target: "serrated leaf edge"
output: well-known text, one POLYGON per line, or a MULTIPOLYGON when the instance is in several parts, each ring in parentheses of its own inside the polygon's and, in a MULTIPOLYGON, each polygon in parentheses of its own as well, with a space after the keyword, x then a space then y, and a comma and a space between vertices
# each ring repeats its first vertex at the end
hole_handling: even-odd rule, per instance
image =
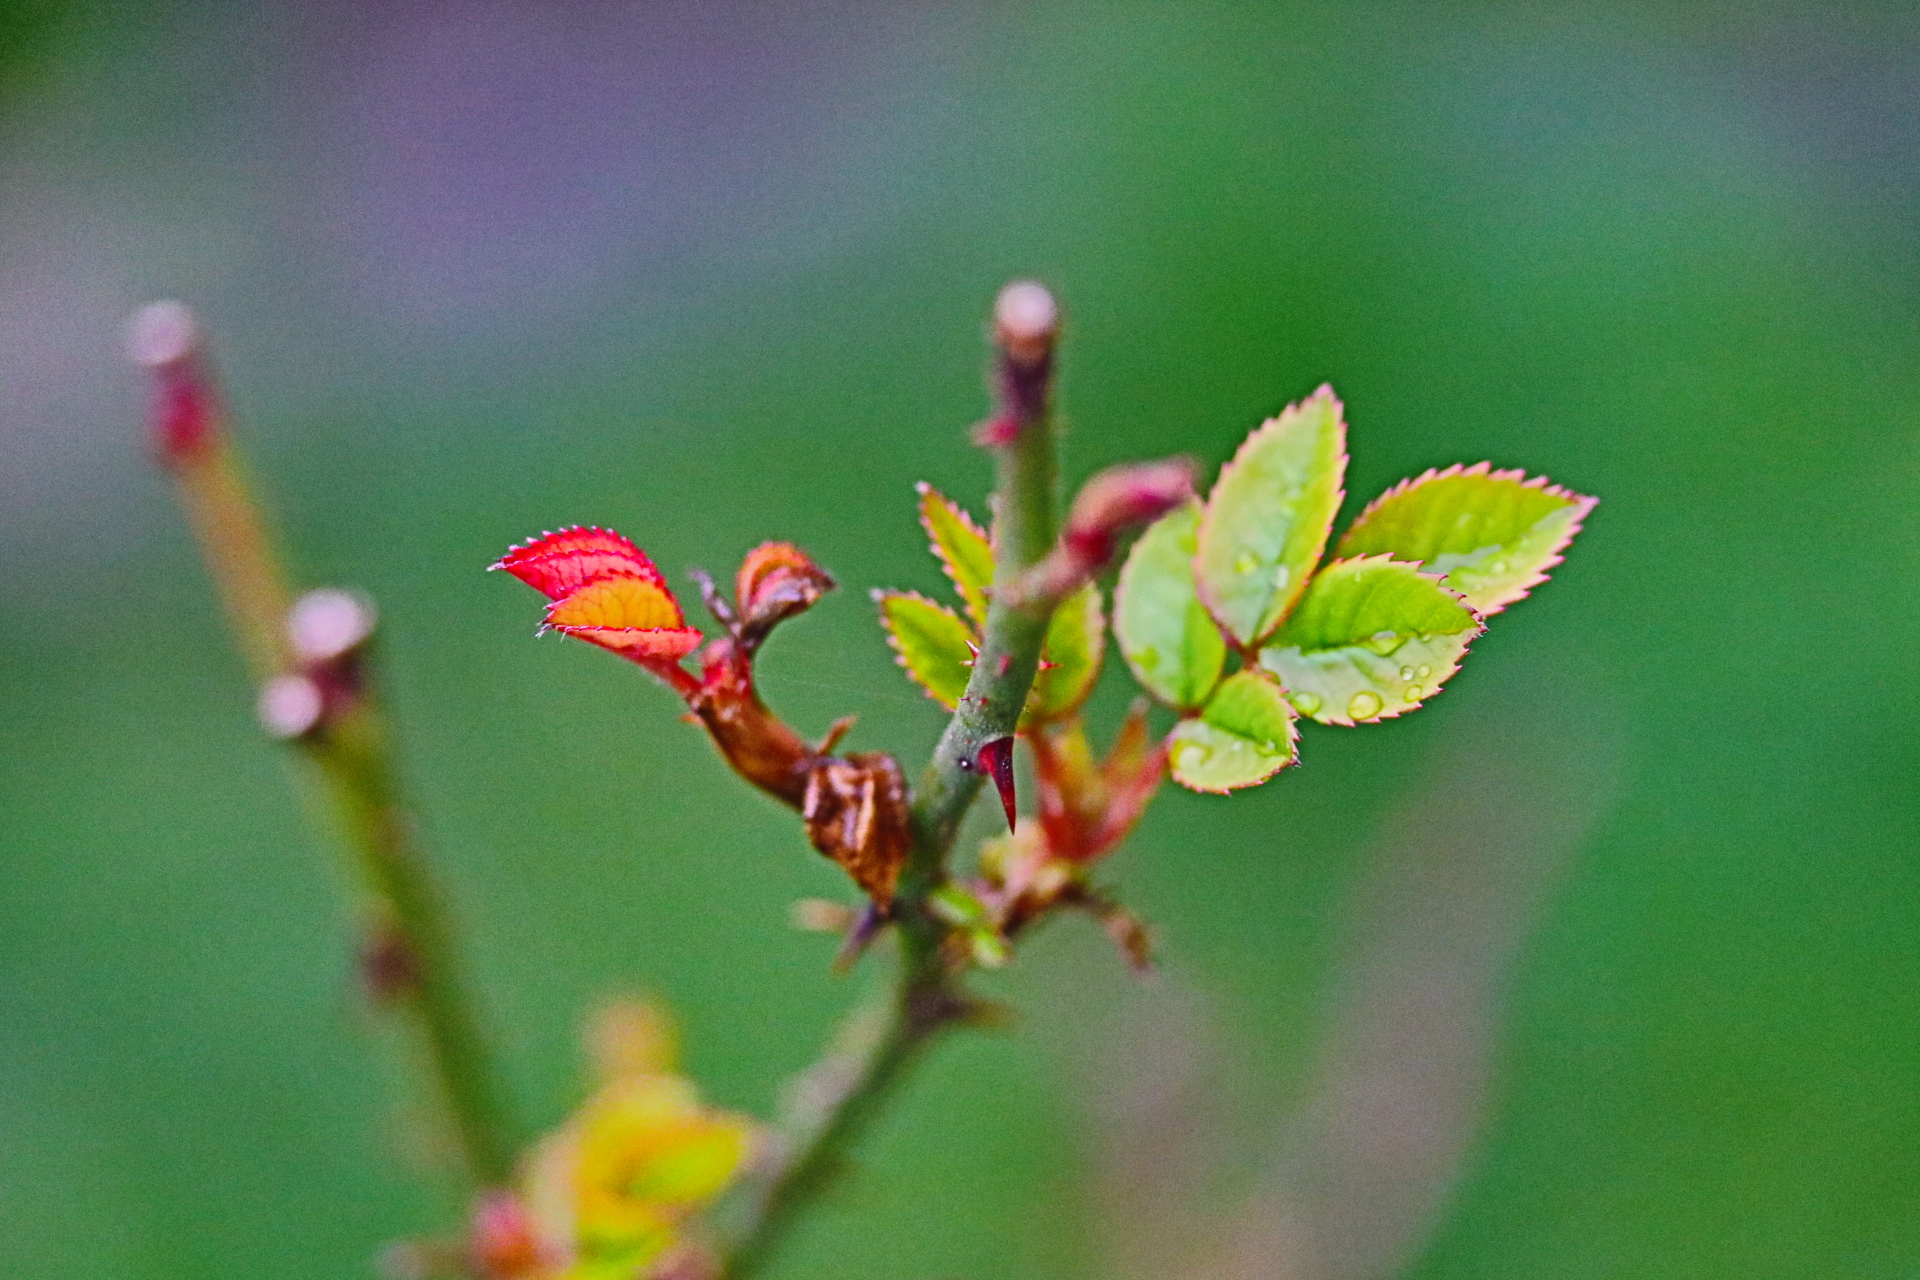
POLYGON ((1524 488, 1538 489, 1547 495, 1568 500, 1574 511, 1562 537, 1550 547, 1548 555, 1535 570, 1532 577, 1510 589, 1510 594, 1475 612, 1483 621, 1530 595, 1532 589, 1550 580, 1549 570, 1564 562, 1563 552, 1582 529, 1585 519, 1601 500, 1597 496, 1583 495, 1551 482, 1545 474, 1529 478, 1522 467, 1493 471, 1489 460, 1473 464, 1453 464, 1444 469, 1430 468, 1419 476, 1401 480, 1371 501, 1349 525, 1340 542, 1384 504, 1430 482, 1462 476, 1483 476, 1494 481, 1519 481, 1524 488))
MULTIPOLYGON (((1383 562, 1411 568, 1416 576, 1434 583, 1446 595, 1452 598, 1475 619, 1475 625, 1467 634, 1456 667, 1463 667, 1473 642, 1486 632, 1486 614, 1466 604, 1464 594, 1444 585, 1445 575, 1425 571, 1420 562, 1395 559, 1390 552, 1329 560, 1314 576, 1338 566, 1370 562, 1383 562)), ((1312 715, 1296 710, 1300 717, 1333 727, 1353 727, 1393 719, 1420 709, 1446 689, 1452 677, 1448 679, 1416 702, 1388 708, 1384 704, 1382 712, 1364 721, 1356 721, 1345 715, 1312 715)), ((1263 666, 1262 671, 1279 682, 1276 674, 1263 666)))
MULTIPOLYGON (((1332 402, 1340 429, 1340 450, 1336 464, 1343 483, 1335 492, 1332 510, 1336 516, 1347 495, 1344 480, 1351 457, 1347 447, 1347 425, 1344 415, 1344 403, 1333 390, 1331 383, 1323 383, 1311 393, 1264 420, 1247 435, 1228 462, 1223 464, 1203 505, 1201 520, 1196 532, 1196 552, 1194 562, 1196 594, 1227 642, 1229 649, 1243 653, 1254 652, 1281 626, 1302 597, 1313 573, 1303 574, 1303 582, 1291 605, 1264 635, 1258 636, 1243 645, 1221 619, 1216 602, 1210 599, 1208 586, 1198 567, 1199 555, 1198 546, 1204 542, 1214 517, 1213 497, 1230 472, 1237 467, 1262 433, 1276 426, 1289 410, 1295 410, 1323 394, 1332 402)), ((1311 560, 1318 567, 1332 540, 1332 527, 1330 522, 1311 560)))
MULTIPOLYGON (((914 488, 921 499, 916 516, 929 541, 929 549, 941 565, 943 571, 965 606, 976 630, 984 628, 985 622, 984 616, 973 617, 973 604, 961 582, 958 570, 950 559, 928 520, 924 504, 929 499, 938 501, 954 514, 961 525, 981 538, 992 550, 992 539, 988 531, 981 528, 966 509, 926 481, 919 481, 914 488)), ((991 582, 983 589, 990 593, 991 582)))
MULTIPOLYGON (((1173 766, 1172 753, 1173 736, 1183 722, 1203 719, 1203 708, 1182 716, 1161 742, 1161 749, 1167 753, 1166 774, 1178 785, 1196 794, 1225 795, 1265 784, 1289 768, 1297 766, 1300 762, 1299 742, 1301 713, 1288 701, 1287 740, 1289 758, 1272 772, 1257 780, 1232 787, 1210 788, 1195 786, 1179 777, 1173 766)), ((1275 685, 1285 700, 1286 690, 1275 674, 1261 667, 1251 665, 1241 668, 1275 685)), ((1216 683, 1215 693, 1226 680, 1242 672, 1235 672, 1216 683)))
POLYGON ((977 635, 962 617, 949 607, 916 591, 876 588, 871 593, 871 597, 879 607, 880 621, 889 646, 893 650, 896 662, 908 675, 912 683, 921 689, 924 695, 945 709, 953 709, 928 686, 913 668, 886 612, 884 602, 891 598, 908 598, 926 604, 958 621, 973 635, 977 635))

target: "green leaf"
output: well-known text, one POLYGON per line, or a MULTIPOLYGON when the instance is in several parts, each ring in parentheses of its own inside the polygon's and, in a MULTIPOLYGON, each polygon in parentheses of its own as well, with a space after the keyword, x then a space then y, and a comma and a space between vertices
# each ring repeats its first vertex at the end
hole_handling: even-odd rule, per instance
POLYGON ((1444 575, 1444 583, 1483 617, 1493 615, 1543 581, 1598 500, 1549 485, 1545 477, 1527 479, 1521 470, 1494 471, 1484 462, 1468 467, 1457 465, 1400 483, 1367 506, 1341 541, 1336 554, 1342 557, 1387 553, 1398 559, 1420 563, 1444 575))
POLYGON ((1294 761, 1297 735, 1294 712, 1274 679, 1265 672, 1252 668, 1241 671, 1223 681, 1198 717, 1180 721, 1169 738, 1171 772, 1176 781, 1194 791, 1221 793, 1259 784, 1294 761))
POLYGON ((988 604, 988 595, 995 569, 990 539, 963 509, 924 482, 917 486, 920 497, 920 520, 931 541, 931 548, 961 596, 976 630, 984 630, 988 604))
POLYGON ((1326 385, 1252 432, 1216 481, 1199 528, 1195 565, 1201 597, 1224 631, 1244 646, 1256 645, 1276 628, 1299 600, 1326 544, 1331 523, 1343 495, 1341 487, 1346 461, 1342 405, 1326 385))
POLYGON ((1183 710, 1202 706, 1220 678, 1226 652, 1225 641, 1198 596, 1193 567, 1202 508, 1196 500, 1158 520, 1136 541, 1118 578, 1115 607, 1115 631, 1123 655, 1139 683, 1161 700, 1183 710))
POLYGON ((1073 593, 1057 607, 1051 619, 1041 652, 1043 666, 1037 673, 1019 727, 1027 730, 1033 722, 1058 719, 1079 707, 1091 692, 1098 678, 1104 650, 1104 619, 1100 592, 1090 583, 1073 593))
POLYGON ((1260 664, 1278 677, 1296 709, 1321 723, 1345 725, 1394 717, 1418 707, 1456 671, 1469 643, 1483 629, 1475 615, 1434 577, 1420 572, 1417 566, 1380 556, 1334 561, 1315 576, 1300 606, 1260 654, 1260 664))
POLYGON ((950 710, 956 708, 969 679, 973 657, 972 634, 965 623, 949 609, 913 592, 877 591, 873 594, 880 607, 882 622, 899 663, 930 697, 950 710))

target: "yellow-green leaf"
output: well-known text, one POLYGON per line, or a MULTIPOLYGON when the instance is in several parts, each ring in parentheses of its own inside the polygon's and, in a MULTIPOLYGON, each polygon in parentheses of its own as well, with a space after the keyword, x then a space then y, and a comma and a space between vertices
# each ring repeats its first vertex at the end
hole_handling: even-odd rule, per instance
POLYGON ((1222 682, 1198 717, 1181 721, 1169 737, 1169 759, 1174 779, 1194 791, 1221 793, 1259 784, 1295 760, 1296 729, 1294 712, 1274 679, 1263 671, 1252 668, 1234 674, 1222 682))
POLYGON ((930 697, 950 710, 956 708, 967 684, 974 655, 971 630, 949 609, 913 592, 877 591, 873 594, 880 607, 881 619, 899 663, 930 697))
POLYGON ((1326 545, 1332 520, 1341 500, 1346 454, 1342 405, 1325 386, 1252 432, 1216 481, 1199 527, 1195 565, 1200 596, 1223 629, 1243 646, 1256 645, 1281 623, 1299 599, 1326 545))
POLYGON ((1019 727, 1024 730, 1035 722, 1058 719, 1079 707, 1091 692, 1098 678, 1104 650, 1104 619, 1100 591, 1089 583, 1066 598, 1053 613, 1041 651, 1042 667, 1037 673, 1019 727))
POLYGON ((1415 566, 1383 555, 1334 561, 1316 575, 1300 605, 1260 654, 1260 664, 1279 678, 1296 710, 1322 723, 1346 725, 1394 717, 1421 706, 1457 670, 1470 641, 1483 630, 1476 616, 1436 579, 1415 566))
POLYGON ((1444 576, 1444 585, 1461 594, 1466 604, 1485 617, 1524 597, 1547 576, 1597 500, 1550 485, 1544 476, 1528 479, 1521 470, 1494 471, 1484 462, 1468 467, 1457 465, 1400 483, 1369 505, 1341 540, 1337 552, 1340 557, 1380 554, 1422 564, 1444 576))
POLYGON ((984 630, 988 604, 988 595, 995 569, 990 539, 963 509, 923 481, 917 486, 920 497, 920 520, 930 539, 932 549, 964 601, 967 612, 976 630, 984 630))
POLYGON ((1161 700, 1183 710, 1202 706, 1220 678, 1227 647, 1214 621, 1198 597, 1193 567, 1201 510, 1194 500, 1157 521, 1136 541, 1120 573, 1116 590, 1115 631, 1123 656, 1140 684, 1161 700))

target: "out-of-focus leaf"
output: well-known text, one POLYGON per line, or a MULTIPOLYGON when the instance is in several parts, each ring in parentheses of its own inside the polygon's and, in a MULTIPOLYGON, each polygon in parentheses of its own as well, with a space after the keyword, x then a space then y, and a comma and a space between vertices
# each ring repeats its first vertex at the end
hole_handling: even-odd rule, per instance
POLYGON ((1060 718, 1077 708, 1091 692, 1098 677, 1104 650, 1104 619, 1100 591, 1091 583, 1077 590, 1057 607, 1050 622, 1041 653, 1042 667, 1037 673, 1019 726, 1024 731, 1035 722, 1060 718))
POLYGON ((1171 771, 1176 781, 1194 791, 1221 793, 1259 784, 1294 761, 1297 735, 1294 712, 1275 680, 1263 670, 1246 669, 1224 680, 1199 716, 1181 721, 1168 739, 1171 771))
POLYGON ((920 520, 930 539, 932 549, 964 601, 968 615, 977 631, 984 629, 988 605, 988 592, 994 576, 994 561, 989 537, 962 508, 923 481, 917 486, 920 497, 920 520))
POLYGON ((1135 543, 1118 577, 1115 606, 1115 631, 1123 656, 1139 683, 1159 699, 1183 710, 1202 706, 1220 678, 1227 644, 1198 596, 1193 567, 1202 508, 1196 500, 1158 520, 1135 543))
POLYGON ((1544 477, 1526 478, 1521 470, 1494 471, 1484 462, 1469 467, 1457 465, 1400 483, 1375 500, 1360 515, 1338 545, 1337 555, 1347 557, 1383 553, 1422 564, 1444 576, 1444 585, 1461 594, 1466 604, 1485 618, 1523 597, 1546 576, 1598 500, 1550 485, 1544 477))
POLYGON ((1195 565, 1200 597, 1225 631, 1243 646, 1255 645, 1276 628, 1299 599, 1326 544, 1332 520, 1343 495, 1341 486, 1346 460, 1342 405, 1327 385, 1252 432, 1215 483, 1199 527, 1195 565))
POLYGON ((1381 555, 1333 562, 1316 575, 1298 608, 1259 656, 1261 665, 1278 676, 1295 708, 1321 723, 1345 725, 1394 717, 1421 706, 1457 670, 1470 642, 1483 629, 1474 613, 1436 579, 1416 566, 1381 555))
POLYGON ((899 663, 929 696, 950 710, 956 707, 966 687, 973 658, 972 634, 965 622, 947 608, 912 592, 876 591, 882 622, 899 663))

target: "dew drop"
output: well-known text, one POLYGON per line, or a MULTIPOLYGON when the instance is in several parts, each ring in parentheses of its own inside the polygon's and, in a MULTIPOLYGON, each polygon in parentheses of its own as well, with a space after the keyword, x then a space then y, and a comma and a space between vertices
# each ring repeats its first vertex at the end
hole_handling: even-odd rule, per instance
POLYGON ((1323 701, 1320 696, 1309 691, 1287 693, 1289 700, 1292 704, 1301 714, 1309 716, 1315 715, 1323 705, 1323 701))
POLYGON ((1419 678, 1424 679, 1428 678, 1432 672, 1432 668, 1427 665, 1421 665, 1417 670, 1416 674, 1419 678))
POLYGON ((1290 569, 1286 564, 1276 565, 1274 572, 1274 589, 1279 590, 1286 590, 1290 580, 1290 569))
POLYGON ((1414 669, 1410 666, 1402 666, 1399 671, 1400 678, 1403 680, 1412 680, 1415 675, 1414 669))
POLYGON ((1253 573, 1258 567, 1258 562, 1251 552, 1242 552, 1233 562, 1234 572, 1244 575, 1253 573))
POLYGON ((1175 764, 1182 769, 1197 769, 1208 763, 1212 755, 1211 750, 1203 744, 1191 742, 1181 743, 1175 753, 1175 764))
POLYGON ((1369 720, 1378 715, 1384 707, 1380 697, 1371 691, 1363 691, 1353 695, 1348 705, 1347 711, 1350 718, 1357 721, 1369 720))
POLYGON ((1381 656, 1388 656, 1398 649, 1405 641, 1397 632, 1390 630, 1381 630, 1360 642, 1364 647, 1381 656))
POLYGON ((1410 704, 1417 703, 1421 700, 1422 690, 1418 685, 1409 685, 1404 692, 1404 700, 1410 704))

